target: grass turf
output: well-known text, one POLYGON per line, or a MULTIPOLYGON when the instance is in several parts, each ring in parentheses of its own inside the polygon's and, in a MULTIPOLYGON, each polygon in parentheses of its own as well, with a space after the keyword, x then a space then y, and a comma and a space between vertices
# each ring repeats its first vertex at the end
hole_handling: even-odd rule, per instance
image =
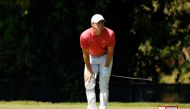
MULTIPOLYGON (((86 109, 86 103, 58 103, 44 102, 26 101, 0 101, 0 109, 86 109)), ((180 109, 190 109, 190 104, 180 103, 155 103, 145 102, 129 103, 111 102, 110 101, 108 109, 158 109, 158 106, 178 106, 179 108, 180 109)), ((98 103, 97 104, 98 106, 98 103)))

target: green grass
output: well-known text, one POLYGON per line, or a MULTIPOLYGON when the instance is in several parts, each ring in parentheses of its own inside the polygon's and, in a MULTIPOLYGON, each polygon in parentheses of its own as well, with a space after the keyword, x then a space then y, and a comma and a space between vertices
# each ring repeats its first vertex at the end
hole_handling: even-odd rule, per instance
MULTIPOLYGON (((0 109, 86 109, 86 103, 58 103, 44 102, 26 101, 0 101, 0 109)), ((126 103, 110 102, 109 105, 108 109, 158 109, 158 106, 179 106, 179 109, 190 109, 190 104, 176 103, 154 103, 144 102, 130 103, 126 103)), ((98 103, 97 104, 98 106, 98 103)))

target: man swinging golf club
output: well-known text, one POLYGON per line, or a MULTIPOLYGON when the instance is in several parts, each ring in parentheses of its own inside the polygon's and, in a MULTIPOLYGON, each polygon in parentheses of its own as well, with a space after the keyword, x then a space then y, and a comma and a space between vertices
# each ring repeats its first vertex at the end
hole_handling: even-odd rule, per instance
POLYGON ((106 108, 108 104, 109 90, 109 86, 108 86, 112 68, 113 59, 113 55, 115 43, 115 36, 114 31, 104 26, 105 21, 103 16, 100 14, 96 14, 92 16, 91 21, 91 27, 82 32, 80 36, 80 45, 82 49, 83 55, 83 59, 85 64, 84 73, 84 80, 88 105, 86 109, 97 109, 96 102, 96 96, 95 91, 96 79, 99 74, 99 84, 100 94, 99 96, 100 100, 100 104, 99 109, 106 109, 106 108))

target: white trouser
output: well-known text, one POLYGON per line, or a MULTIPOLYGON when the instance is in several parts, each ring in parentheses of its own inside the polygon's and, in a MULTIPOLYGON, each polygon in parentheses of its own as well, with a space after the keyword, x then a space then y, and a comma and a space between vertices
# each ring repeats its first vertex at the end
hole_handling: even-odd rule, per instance
MULTIPOLYGON (((99 109, 106 109, 108 103, 109 91, 109 82, 112 66, 112 62, 113 64, 112 60, 111 62, 108 69, 109 69, 109 76, 104 77, 102 76, 103 72, 104 65, 106 60, 106 55, 104 55, 100 57, 94 57, 90 56, 90 60, 91 66, 93 72, 93 76, 89 81, 85 81, 86 94, 88 103, 87 109, 97 109, 96 104, 96 96, 95 91, 96 79, 99 72, 99 84, 100 94, 99 96, 100 100, 100 104, 99 109)), ((87 70, 85 65, 84 75, 86 71, 87 70)))

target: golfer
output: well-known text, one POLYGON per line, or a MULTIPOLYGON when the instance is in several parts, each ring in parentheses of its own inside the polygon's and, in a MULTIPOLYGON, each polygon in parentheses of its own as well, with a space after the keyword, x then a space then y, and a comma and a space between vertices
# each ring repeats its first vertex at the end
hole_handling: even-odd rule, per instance
POLYGON ((91 21, 91 27, 82 32, 80 36, 80 45, 82 49, 83 57, 85 65, 84 72, 84 80, 88 104, 87 109, 97 109, 96 102, 96 96, 95 92, 96 78, 99 77, 99 84, 100 94, 99 96, 100 100, 100 104, 99 109, 106 109, 107 105, 108 105, 109 89, 109 81, 112 68, 113 59, 113 55, 115 43, 115 36, 114 31, 104 26, 105 21, 104 17, 100 14, 96 14, 92 16, 91 21))

